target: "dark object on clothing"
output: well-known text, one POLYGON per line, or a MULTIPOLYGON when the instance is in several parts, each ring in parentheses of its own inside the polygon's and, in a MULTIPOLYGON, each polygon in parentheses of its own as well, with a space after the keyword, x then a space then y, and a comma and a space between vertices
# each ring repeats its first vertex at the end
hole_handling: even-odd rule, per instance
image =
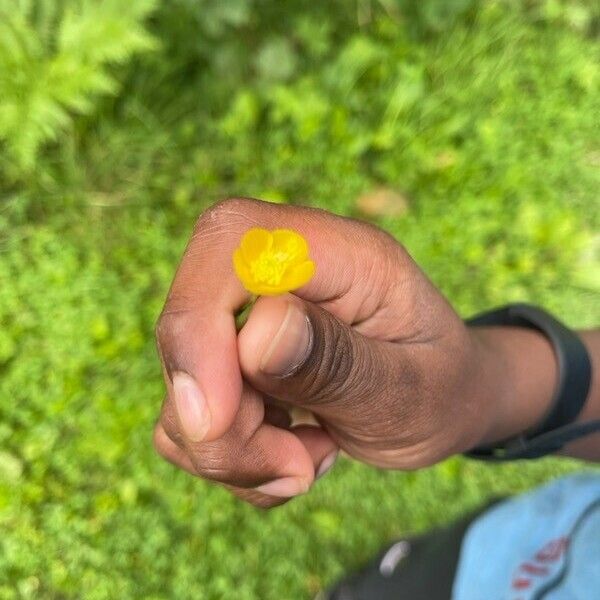
POLYGON ((553 346, 554 352, 558 361, 558 383, 550 409, 540 424, 531 431, 527 431, 512 439, 501 442, 493 446, 476 448, 465 454, 472 458, 494 461, 537 458, 558 451, 567 443, 575 439, 600 430, 600 420, 583 423, 573 424, 586 402, 590 387, 592 370, 591 363, 586 347, 577 334, 558 321, 548 313, 537 307, 525 304, 512 304, 476 316, 466 321, 471 326, 517 326, 538 330, 548 337, 553 346))
POLYGON ((450 525, 432 531, 418 537, 396 542, 385 549, 359 571, 339 583, 329 591, 320 593, 315 600, 450 600, 463 538, 470 524, 500 499, 498 499, 450 525))

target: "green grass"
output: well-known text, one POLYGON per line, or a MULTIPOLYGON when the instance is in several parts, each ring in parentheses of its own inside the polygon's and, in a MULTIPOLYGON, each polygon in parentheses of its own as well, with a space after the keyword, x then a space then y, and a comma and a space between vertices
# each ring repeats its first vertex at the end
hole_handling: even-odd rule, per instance
POLYGON ((151 331, 196 215, 215 200, 236 194, 318 206, 357 217, 356 197, 382 185, 407 196, 408 213, 374 219, 401 240, 463 315, 516 298, 545 305, 573 326, 591 326, 600 322, 600 173, 600 68, 599 17, 592 1, 427 1, 420 4, 360 1, 360 26, 355 3, 252 2, 247 0, 160 3, 147 26, 158 42, 156 49, 113 70, 122 90, 116 95, 95 98, 94 111, 74 116, 39 153, 33 170, 0 159, 0 417, 0 598, 225 598, 271 600, 310 598, 320 587, 366 559, 387 540, 451 520, 493 495, 514 493, 581 466, 571 461, 545 460, 529 465, 484 466, 458 458, 417 473, 383 472, 344 460, 308 495, 270 512, 258 511, 160 461, 151 447, 151 431, 164 393, 151 331))

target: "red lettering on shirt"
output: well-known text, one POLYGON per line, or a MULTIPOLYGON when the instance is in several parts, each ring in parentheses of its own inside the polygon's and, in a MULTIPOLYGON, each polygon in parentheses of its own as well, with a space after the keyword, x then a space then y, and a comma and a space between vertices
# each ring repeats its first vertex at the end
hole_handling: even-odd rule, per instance
MULTIPOLYGON (((549 563, 553 563, 559 560, 563 555, 568 547, 569 541, 568 537, 562 537, 551 541, 544 545, 531 559, 520 564, 512 581, 512 589, 515 591, 528 589, 535 583, 542 580, 550 575, 550 567, 549 563)), ((524 600, 521 598, 516 598, 513 600, 524 600)))
POLYGON ((532 562, 525 562, 520 567, 524 572, 532 575, 541 576, 548 575, 549 571, 548 567, 544 566, 537 565, 532 562))
POLYGON ((532 582, 530 579, 520 578, 520 577, 514 579, 512 585, 514 589, 524 589, 529 588, 532 582))

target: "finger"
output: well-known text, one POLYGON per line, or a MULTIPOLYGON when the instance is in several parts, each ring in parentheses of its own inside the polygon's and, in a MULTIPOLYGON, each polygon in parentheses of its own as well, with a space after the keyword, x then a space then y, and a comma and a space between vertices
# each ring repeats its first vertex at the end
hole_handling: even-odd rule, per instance
MULTIPOLYGON (((298 433, 277 427, 266 422, 263 402, 257 392, 246 386, 243 393, 243 399, 233 424, 221 438, 212 442, 195 442, 188 439, 173 405, 169 399, 164 403, 160 421, 161 427, 170 439, 189 459, 181 467, 201 477, 232 486, 246 488, 277 497, 291 497, 307 492, 324 458, 334 450, 335 446, 328 434, 321 429, 307 433, 303 430, 298 433)), ((173 451, 169 452, 165 458, 173 459, 173 451)))
POLYGON ((184 449, 179 446, 168 436, 160 422, 154 427, 153 442, 154 446, 159 455, 173 465, 195 476, 199 476, 190 459, 184 449))
POLYGON ((306 407, 335 426, 341 426, 350 431, 373 421, 379 415, 387 415, 402 410, 397 400, 419 375, 407 359, 407 350, 399 345, 365 337, 320 307, 290 295, 277 297, 263 297, 258 300, 237 340, 241 368, 245 377, 253 387, 280 400, 306 407))
MULTIPOLYGON (((158 453, 167 461, 182 470, 198 478, 199 476, 186 452, 168 437, 161 424, 159 422, 154 429, 154 445, 158 453)), ((289 501, 289 498, 279 498, 266 495, 251 489, 244 488, 223 484, 224 487, 241 499, 260 508, 270 508, 280 505, 289 501)))
POLYGON ((335 443, 323 428, 318 426, 310 425, 299 425, 292 428, 293 433, 298 437, 309 453, 313 461, 315 476, 315 480, 325 475, 333 466, 337 458, 339 449, 335 443))
MULTIPOLYGON (((159 422, 154 429, 154 445, 158 453, 166 460, 175 466, 197 477, 199 476, 186 452, 169 438, 159 422)), ((231 492, 241 499, 259 508, 272 508, 288 502, 290 498, 283 498, 267 495, 253 489, 244 488, 223 484, 231 492)), ((315 446, 315 464, 317 472, 317 478, 322 476, 332 467, 337 455, 337 450, 331 451, 329 445, 325 443, 326 447, 318 448, 322 445, 317 442, 315 446), (324 454, 324 458, 320 459, 318 454, 324 454)), ((314 438, 313 432, 308 433, 307 437, 305 433, 299 432, 301 437, 314 438)), ((305 442, 312 446, 312 439, 305 442)))
MULTIPOLYGON (((319 433, 316 427, 301 426, 295 432, 309 451, 312 457, 315 466, 316 478, 320 478, 330 470, 334 463, 338 453, 337 448, 333 447, 330 438, 322 435, 322 429, 319 433)), ((168 437, 162 426, 159 422, 154 429, 154 446, 159 454, 170 463, 196 477, 200 477, 187 453, 168 437)), ((261 508, 271 508, 287 502, 290 498, 271 496, 252 489, 244 488, 223 484, 226 488, 242 500, 261 508)))
MULTIPOLYGON (((315 467, 315 480, 323 477, 334 465, 338 454, 338 450, 332 442, 331 438, 319 427, 311 426, 300 426, 294 429, 295 434, 300 438, 302 442, 307 448, 312 456, 315 467)), ((260 508, 272 508, 288 502, 290 498, 280 498, 264 494, 251 489, 225 485, 225 487, 241 499, 254 505, 260 508)))

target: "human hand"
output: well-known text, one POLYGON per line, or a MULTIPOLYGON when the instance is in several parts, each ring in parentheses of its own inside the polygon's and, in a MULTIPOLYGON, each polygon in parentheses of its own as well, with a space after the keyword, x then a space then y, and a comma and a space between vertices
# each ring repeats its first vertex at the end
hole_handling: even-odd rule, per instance
POLYGON ((488 439, 496 414, 493 406, 498 394, 488 394, 489 381, 502 378, 485 358, 488 344, 481 344, 395 238, 371 225, 310 208, 279 205, 246 199, 227 200, 207 210, 199 219, 174 280, 156 330, 168 393, 155 432, 155 445, 160 454, 178 466, 198 476, 224 484, 237 495, 259 506, 272 506, 308 490, 317 475, 331 464, 338 448, 366 463, 386 468, 411 469, 427 466, 488 439), (259 298, 238 336, 233 315, 249 298, 232 270, 232 254, 246 230, 254 227, 295 229, 306 238, 317 270, 311 281, 293 294, 259 298), (321 427, 303 425, 290 428, 286 406, 311 410, 321 427))

